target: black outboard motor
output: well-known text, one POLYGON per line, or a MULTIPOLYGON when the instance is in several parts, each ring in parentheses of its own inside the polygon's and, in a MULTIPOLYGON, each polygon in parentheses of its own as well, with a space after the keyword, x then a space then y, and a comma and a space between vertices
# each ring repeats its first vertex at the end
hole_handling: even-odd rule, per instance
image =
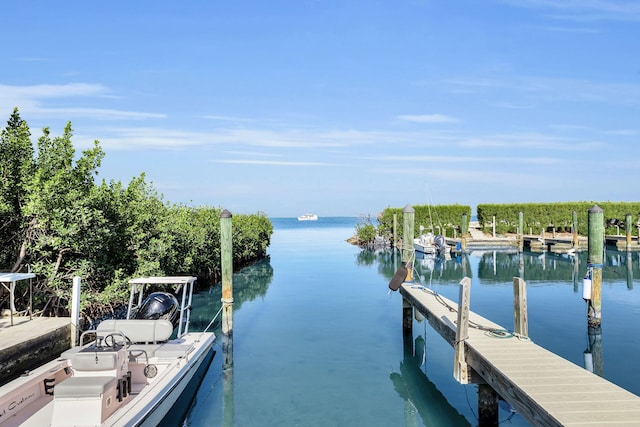
POLYGON ((176 297, 170 293, 166 292, 154 292, 147 296, 135 314, 135 319, 149 319, 153 320, 160 319, 165 319, 170 321, 175 328, 177 325, 180 305, 176 297))
POLYGON ((441 235, 436 235, 434 238, 434 244, 436 247, 438 254, 441 255, 445 253, 446 249, 446 243, 444 237, 441 235))

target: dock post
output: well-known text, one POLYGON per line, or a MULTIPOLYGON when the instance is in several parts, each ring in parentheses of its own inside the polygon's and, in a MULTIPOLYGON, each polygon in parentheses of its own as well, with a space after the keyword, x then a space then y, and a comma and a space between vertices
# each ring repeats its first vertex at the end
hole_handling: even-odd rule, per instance
POLYGON ((413 264, 415 257, 414 239, 415 221, 415 211, 413 207, 407 204, 403 210, 403 234, 402 257, 403 262, 408 271, 405 282, 413 282, 413 264))
POLYGON ((527 306, 526 287, 526 283, 521 277, 514 277, 513 281, 514 303, 514 332, 519 335, 524 337, 528 337, 528 323, 527 306))
POLYGON ((525 269, 524 256, 523 252, 520 252, 519 254, 518 265, 518 277, 524 279, 525 273, 525 269))
POLYGON ((232 215, 228 210, 224 209, 220 216, 221 267, 222 279, 222 340, 223 362, 222 368, 223 378, 223 426, 232 426, 234 415, 233 370, 233 294, 232 277, 233 273, 232 226, 232 215))
POLYGON ((591 279, 591 296, 588 307, 588 324, 590 329, 599 329, 601 325, 601 296, 603 257, 604 235, 604 214, 602 208, 594 204, 588 211, 588 263, 587 267, 590 271, 591 279))
POLYGON ((518 215, 518 227, 517 234, 518 252, 522 253, 523 251, 524 246, 523 231, 524 224, 523 217, 523 212, 520 211, 518 215))
POLYGON ((398 240, 397 229, 397 213, 394 213, 393 216, 393 248, 397 247, 398 240))
POLYGON ((468 336, 469 306, 470 308, 470 295, 471 279, 465 276, 460 283, 456 334, 454 346, 455 353, 454 360, 454 377, 460 384, 469 384, 469 374, 465 356, 465 342, 468 336))
POLYGON ((629 212, 629 214, 626 214, 625 220, 626 240, 626 250, 628 253, 631 249, 631 245, 632 237, 631 238, 632 230, 632 216, 629 212))
POLYGON ((463 212, 462 216, 461 233, 461 249, 462 251, 466 251, 467 247, 468 227, 467 214, 463 212))
POLYGON ((578 235, 578 225, 577 212, 573 210, 572 215, 572 248, 577 249, 579 244, 578 235))
POLYGON ((629 290, 633 289, 633 265, 632 254, 629 252, 627 252, 626 257, 627 282, 627 287, 629 290))
POLYGON ((492 237, 495 238, 496 236, 496 219, 495 215, 493 215, 492 220, 492 237))
POLYGON ((79 320, 80 306, 80 300, 81 278, 76 276, 77 277, 73 277, 72 294, 71 321, 71 347, 75 347, 78 343, 79 320))
POLYGON ((225 365, 232 366, 232 347, 233 325, 233 293, 232 278, 233 270, 232 247, 232 215, 226 208, 221 214, 220 218, 221 258, 222 282, 222 335, 223 352, 225 360, 225 365))
POLYGON ((403 297, 402 302, 402 320, 403 342, 403 349, 405 357, 412 355, 413 351, 413 309, 412 305, 408 300, 403 297))
POLYGON ((499 423, 499 407, 498 394, 489 384, 478 384, 478 427, 498 427, 499 423))
POLYGON ((603 378, 604 374, 602 348, 602 338, 601 329, 599 329, 588 327, 588 347, 584 353, 585 369, 603 378))

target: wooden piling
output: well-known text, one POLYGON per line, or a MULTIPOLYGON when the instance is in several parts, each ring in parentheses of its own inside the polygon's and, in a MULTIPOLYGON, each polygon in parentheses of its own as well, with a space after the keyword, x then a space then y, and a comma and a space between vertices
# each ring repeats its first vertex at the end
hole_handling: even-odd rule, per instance
POLYGON ((517 234, 518 252, 522 253, 524 248, 524 244, 523 229, 524 225, 523 218, 523 212, 519 212, 518 217, 518 227, 517 234))
POLYGON ((602 337, 601 328, 596 328, 588 327, 588 351, 585 352, 585 365, 587 365, 587 359, 589 359, 590 366, 585 366, 589 371, 601 377, 604 377, 604 372, 602 348, 602 337))
POLYGON ((407 204, 403 210, 403 234, 402 255, 402 259, 408 271, 405 282, 413 282, 413 264, 415 257, 414 239, 415 223, 415 211, 413 207, 407 204))
POLYGON ((467 245, 467 240, 469 231, 468 230, 468 225, 467 214, 463 212, 462 216, 461 233, 461 249, 462 251, 466 251, 467 245))
POLYGON ((601 297, 602 275, 602 267, 604 251, 604 214, 602 208, 594 204, 588 211, 588 267, 591 272, 591 296, 588 307, 588 325, 592 328, 600 328, 601 324, 601 297))
POLYGON ((232 214, 226 209, 221 214, 220 221, 221 259, 222 281, 222 345, 224 361, 223 366, 231 366, 233 363, 232 349, 233 325, 233 292, 232 279, 233 269, 232 246, 232 214))
POLYGON ((627 251, 626 258, 626 269, 627 287, 629 290, 633 289, 633 265, 632 254, 628 252, 627 251))
POLYGON ((394 213, 393 216, 393 247, 397 247, 398 240, 397 227, 397 213, 394 213))
POLYGON ((470 305, 470 293, 471 281, 469 277, 465 277, 460 281, 458 310, 457 317, 457 326, 454 347, 455 352, 454 361, 454 378, 462 384, 469 384, 469 375, 465 355, 465 342, 468 336, 469 309, 470 305))
POLYGON ((234 426, 234 411, 233 364, 233 293, 232 278, 233 272, 232 239, 232 215, 226 208, 220 216, 221 267, 222 277, 222 340, 223 362, 222 370, 223 382, 223 426, 234 426))
POLYGON ((573 210, 572 215, 572 248, 577 249, 579 244, 578 233, 578 225, 577 212, 573 210))
POLYGON ((631 249, 632 233, 632 216, 629 212, 629 214, 626 214, 625 220, 626 240, 626 250, 628 253, 631 249))
POLYGON ((513 281, 514 303, 514 332, 524 337, 528 337, 528 323, 527 306, 526 283, 521 277, 514 277, 513 281))

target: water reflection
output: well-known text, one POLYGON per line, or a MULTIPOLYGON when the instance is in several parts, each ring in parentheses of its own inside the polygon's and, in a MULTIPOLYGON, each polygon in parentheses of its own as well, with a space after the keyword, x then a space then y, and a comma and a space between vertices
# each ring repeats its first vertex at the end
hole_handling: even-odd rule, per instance
MULTIPOLYGON (((453 351, 429 326, 403 343, 401 301, 397 293, 389 295, 387 286, 401 262, 399 251, 362 251, 343 242, 350 231, 300 229, 279 231, 274 236, 271 258, 234 274, 234 377, 223 378, 220 349, 202 383, 186 424, 207 427, 224 425, 305 426, 468 425, 475 422, 477 399, 452 378, 453 351), (428 337, 428 359, 425 363, 425 337, 428 337)), ((456 301, 461 278, 472 277, 471 310, 509 328, 513 321, 513 277, 523 277, 528 284, 529 332, 536 343, 575 363, 589 367, 634 393, 640 393, 640 374, 634 370, 628 355, 640 351, 640 335, 627 333, 640 327, 640 297, 633 290, 633 277, 640 277, 638 254, 606 252, 603 285, 603 336, 590 338, 587 333, 586 309, 581 290, 586 267, 586 254, 568 255, 491 251, 473 252, 445 259, 425 258, 415 260, 415 278, 456 301)), ((193 328, 204 328, 220 307, 220 286, 216 286, 194 297, 193 328)), ((519 415, 510 420, 509 426, 528 425, 519 415)), ((511 415, 502 408, 502 418, 511 415)))
MULTIPOLYGON (((416 259, 414 277, 427 286, 437 286, 438 292, 456 300, 455 290, 463 276, 473 277, 474 295, 471 299, 474 311, 508 328, 511 326, 513 309, 510 301, 513 277, 521 277, 526 281, 530 300, 529 312, 530 322, 535 330, 534 340, 544 347, 598 375, 606 378, 637 394, 640 388, 636 382, 626 378, 629 364, 605 362, 605 356, 611 359, 626 351, 640 351, 639 339, 626 337, 623 331, 638 327, 638 317, 633 315, 640 303, 638 295, 627 293, 633 290, 634 277, 639 277, 640 259, 638 252, 623 252, 615 250, 606 250, 603 262, 603 327, 596 331, 588 328, 586 304, 582 298, 582 285, 587 266, 587 251, 571 254, 518 252, 501 250, 470 251, 456 258, 448 259, 428 256, 422 259, 416 259), (603 338, 606 334, 607 351, 603 354, 603 338), (586 348, 579 341, 579 336, 586 337, 586 348), (633 383, 632 387, 623 383, 633 383)), ((392 269, 379 268, 383 271, 389 271, 388 278, 392 269)), ((408 358, 404 363, 408 364, 414 359, 408 358)), ((385 258, 379 256, 380 263, 385 258)))
MULTIPOLYGON (((243 303, 254 300, 265 295, 273 279, 273 270, 268 257, 251 266, 233 274, 233 298, 234 310, 240 309, 243 303)), ((190 320, 190 328, 195 331, 201 331, 205 329, 211 320, 211 317, 221 308, 221 286, 217 285, 196 294, 192 306, 192 314, 190 320)), ((214 326, 217 335, 220 335, 219 330, 220 318, 214 326)))
MULTIPOLYGON (((447 259, 440 257, 420 254, 416 256, 415 267, 416 271, 425 277, 436 278, 442 283, 458 284, 460 279, 465 276, 473 278, 473 272, 468 257, 478 258, 477 277, 486 283, 511 283, 514 276, 533 282, 563 282, 580 283, 585 273, 587 262, 587 251, 573 254, 560 254, 548 252, 540 253, 525 252, 520 254, 515 251, 501 250, 485 250, 472 252, 447 259)), ((640 265, 634 259, 640 261, 637 253, 629 252, 607 251, 604 258, 603 281, 616 281, 625 278, 628 289, 633 289, 633 277, 639 273, 640 265)), ((378 270, 388 278, 392 277, 395 271, 392 267, 393 258, 388 251, 369 255, 372 259, 382 264, 378 270)))
POLYGON ((398 395, 405 400, 405 426, 418 426, 417 414, 419 414, 424 426, 459 426, 470 425, 466 419, 447 401, 445 397, 429 379, 422 369, 426 354, 425 345, 425 340, 420 334, 415 340, 415 346, 412 340, 406 340, 404 344, 405 353, 403 361, 400 363, 399 372, 391 372, 390 378, 398 395))

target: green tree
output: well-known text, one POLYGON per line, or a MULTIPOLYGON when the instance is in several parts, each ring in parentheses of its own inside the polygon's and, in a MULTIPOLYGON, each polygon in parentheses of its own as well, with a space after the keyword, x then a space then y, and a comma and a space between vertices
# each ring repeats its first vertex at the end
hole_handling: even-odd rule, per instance
MULTIPOLYGON (((20 117, 17 108, 0 134, 0 215, 3 221, 0 227, 0 261, 17 271, 28 263, 37 274, 35 308, 51 314, 67 313, 72 277, 79 276, 83 278, 82 308, 86 316, 98 315, 127 301, 128 288, 127 281, 130 277, 156 275, 196 275, 207 285, 220 278, 220 251, 219 220, 221 209, 205 207, 195 208, 165 203, 161 194, 145 181, 144 172, 132 179, 126 187, 118 181, 94 183, 104 154, 98 141, 78 157, 72 143, 73 130, 69 122, 60 137, 52 137, 48 128, 44 128, 34 153, 28 126, 20 117)), ((233 215, 234 266, 239 267, 265 257, 273 227, 264 214, 248 215, 233 215)))
POLYGON ((39 137, 33 176, 28 180, 26 202, 23 212, 23 225, 22 248, 26 249, 21 253, 18 262, 25 260, 32 265, 33 269, 46 277, 46 287, 42 289, 49 292, 49 301, 55 309, 59 306, 66 306, 66 296, 72 277, 87 271, 85 252, 89 249, 86 243, 91 241, 96 225, 103 222, 101 212, 92 209, 88 203, 94 186, 93 180, 104 154, 97 141, 92 149, 85 150, 78 160, 74 162, 75 150, 71 142, 72 134, 71 124, 67 123, 62 136, 51 138, 48 127, 43 129, 43 136, 39 137))
POLYGON ((23 209, 28 189, 28 182, 34 171, 33 154, 33 148, 30 138, 30 133, 27 123, 21 119, 17 107, 9 119, 6 127, 0 131, 0 189, 0 241, 4 250, 0 253, 0 265, 13 265, 12 270, 18 269, 20 263, 15 261, 21 259, 20 251, 22 240, 21 236, 25 233, 23 219, 23 209))

